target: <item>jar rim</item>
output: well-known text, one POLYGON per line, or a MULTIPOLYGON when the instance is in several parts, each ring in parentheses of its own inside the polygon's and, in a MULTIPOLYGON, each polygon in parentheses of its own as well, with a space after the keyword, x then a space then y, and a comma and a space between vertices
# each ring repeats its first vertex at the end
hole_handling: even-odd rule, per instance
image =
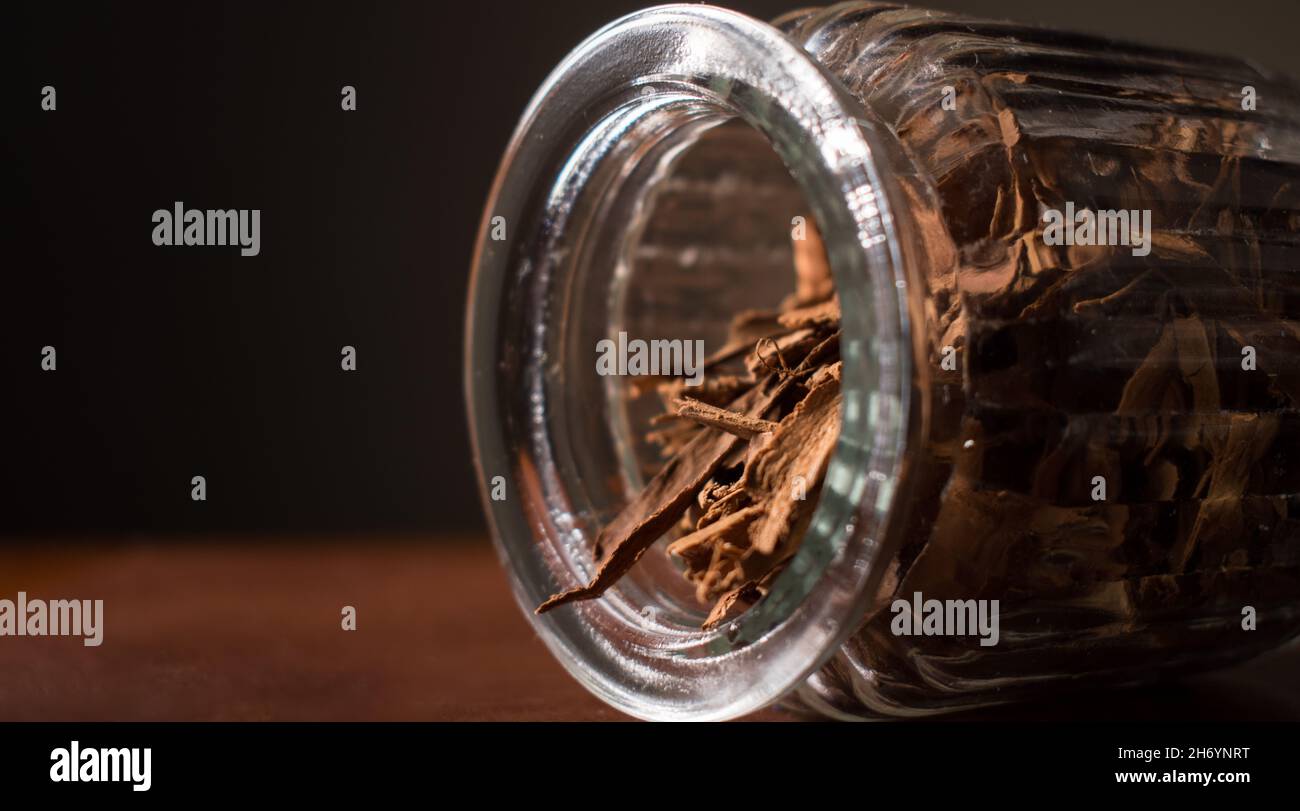
POLYGON ((906 301, 907 285, 896 217, 904 213, 884 171, 900 160, 882 124, 808 53, 774 27, 735 12, 703 5, 669 5, 630 14, 598 31, 567 56, 538 90, 511 139, 491 191, 476 243, 466 329, 466 396, 477 471, 495 546, 506 565, 516 599, 547 646, 577 681, 625 713, 648 719, 724 719, 758 710, 787 694, 825 663, 857 626, 885 573, 889 519, 900 484, 911 397, 911 342, 906 301), (535 284, 553 270, 549 250, 598 161, 609 156, 611 139, 624 138, 658 109, 685 111, 676 127, 716 118, 741 118, 759 131, 782 157, 821 227, 842 307, 843 407, 841 434, 814 518, 800 548, 767 597, 739 617, 713 631, 671 629, 606 597, 538 616, 531 612, 552 587, 586 579, 567 557, 586 544, 581 532, 556 522, 556 495, 545 495, 553 480, 544 451, 522 460, 511 449, 504 427, 511 418, 499 380, 503 353, 528 353, 505 343, 498 326, 509 289, 529 277, 535 284), (505 470, 512 498, 492 500, 490 481, 505 470), (506 224, 504 239, 492 238, 497 222, 506 224))

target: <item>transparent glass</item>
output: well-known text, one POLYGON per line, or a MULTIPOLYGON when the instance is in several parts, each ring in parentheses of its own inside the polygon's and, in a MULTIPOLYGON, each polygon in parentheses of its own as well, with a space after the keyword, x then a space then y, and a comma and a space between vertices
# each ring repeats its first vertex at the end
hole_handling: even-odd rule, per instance
POLYGON ((1279 644, 1300 631, 1300 522, 1296 408, 1300 393, 1300 96, 1291 84, 1243 62, 1115 44, 1104 40, 880 4, 852 4, 795 12, 770 24, 709 6, 663 6, 628 16, 592 36, 558 66, 524 114, 494 184, 478 239, 467 326, 466 383, 473 441, 493 533, 519 600, 548 646, 573 675, 606 701, 640 718, 732 718, 782 699, 837 717, 921 715, 1233 662, 1279 644), (680 573, 654 549, 606 596, 533 616, 546 596, 591 578, 595 534, 649 477, 651 456, 639 438, 645 419, 623 379, 597 375, 592 348, 618 331, 718 341, 734 311, 774 304, 791 285, 788 227, 795 214, 812 213, 822 230, 842 309, 842 430, 813 521, 794 559, 760 603, 710 632, 680 573), (1151 211, 1150 253, 1117 246, 1046 245, 1043 211, 1065 207, 1151 211), (896 635, 892 605, 919 592, 926 598, 1000 602, 1000 638, 896 635))

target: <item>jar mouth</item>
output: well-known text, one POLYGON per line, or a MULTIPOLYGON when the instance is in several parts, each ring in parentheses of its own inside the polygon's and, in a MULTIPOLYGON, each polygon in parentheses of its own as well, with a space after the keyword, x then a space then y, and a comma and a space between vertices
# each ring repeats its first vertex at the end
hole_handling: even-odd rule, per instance
POLYGON ((661 6, 624 17, 590 37, 561 63, 538 91, 510 142, 490 195, 476 244, 466 337, 466 392, 475 460, 494 541, 509 571, 515 597, 548 647, 575 678, 607 702, 632 715, 650 719, 724 719, 760 709, 789 692, 823 664, 855 629, 884 575, 892 544, 886 540, 909 427, 911 357, 904 264, 888 170, 902 162, 896 143, 849 92, 781 31, 743 15, 704 5, 661 6), (580 312, 618 313, 627 278, 618 253, 644 216, 649 193, 679 153, 722 123, 738 119, 756 130, 781 158, 821 228, 842 308, 842 428, 816 511, 798 551, 765 598, 731 622, 708 632, 689 625, 672 604, 643 582, 620 584, 602 597, 534 616, 533 609, 553 592, 586 582, 594 572, 593 540, 607 511, 609 473, 624 469, 615 440, 588 451, 594 413, 609 398, 592 374, 592 329, 608 329, 610 316, 584 327, 580 312))

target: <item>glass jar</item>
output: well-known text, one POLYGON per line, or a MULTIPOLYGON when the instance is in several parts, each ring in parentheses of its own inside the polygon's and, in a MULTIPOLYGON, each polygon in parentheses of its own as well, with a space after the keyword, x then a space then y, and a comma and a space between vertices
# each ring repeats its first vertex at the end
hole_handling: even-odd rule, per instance
POLYGON ((569 54, 537 93, 507 149, 478 233, 467 332, 467 390, 473 440, 493 534, 520 601, 548 646, 576 679, 617 708, 643 718, 727 719, 783 699, 837 717, 922 715, 1226 664, 1276 646, 1300 630, 1300 432, 1300 96, 1292 84, 1240 60, 1180 53, 885 4, 851 3, 793 13, 770 24, 709 6, 665 6, 633 14, 603 29, 569 54), (607 594, 535 617, 533 609, 555 591, 588 581, 596 567, 593 538, 644 483, 652 459, 638 435, 647 415, 624 379, 596 373, 594 347, 620 332, 722 342, 731 313, 776 302, 791 286, 790 222, 807 212, 820 225, 842 310, 842 427, 815 514, 795 557, 759 603, 720 627, 701 631, 703 611, 669 558, 652 550, 607 594), (911 632, 897 620, 933 599, 997 605, 998 638, 911 632))

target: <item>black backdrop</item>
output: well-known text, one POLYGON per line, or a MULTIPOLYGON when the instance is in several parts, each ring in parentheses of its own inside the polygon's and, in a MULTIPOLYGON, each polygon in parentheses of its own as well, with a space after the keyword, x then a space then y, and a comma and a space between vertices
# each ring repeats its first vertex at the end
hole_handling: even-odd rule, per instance
MULTIPOLYGON (((550 68, 587 33, 647 2, 565 2, 352 6, 188 3, 5 7, 5 50, 12 60, 3 84, 6 213, 0 299, 0 538, 145 532, 471 532, 482 525, 466 438, 460 379, 462 317, 472 239, 496 162, 520 111, 550 68), (233 248, 158 248, 150 242, 152 212, 178 201, 197 208, 261 208, 262 251, 245 259, 233 248), (207 478, 208 501, 195 505, 188 496, 192 475, 207 478), (340 87, 357 87, 358 112, 340 111, 340 87), (358 372, 340 370, 341 346, 358 348, 358 372), (57 88, 57 111, 40 111, 40 87, 57 88), (40 349, 56 346, 58 371, 41 372, 40 349)), ((1061 3, 936 0, 928 5, 1112 33, 1155 43, 1244 54, 1300 75, 1295 4, 1061 3)), ((738 0, 728 5, 765 18, 796 5, 787 0, 738 0)))

